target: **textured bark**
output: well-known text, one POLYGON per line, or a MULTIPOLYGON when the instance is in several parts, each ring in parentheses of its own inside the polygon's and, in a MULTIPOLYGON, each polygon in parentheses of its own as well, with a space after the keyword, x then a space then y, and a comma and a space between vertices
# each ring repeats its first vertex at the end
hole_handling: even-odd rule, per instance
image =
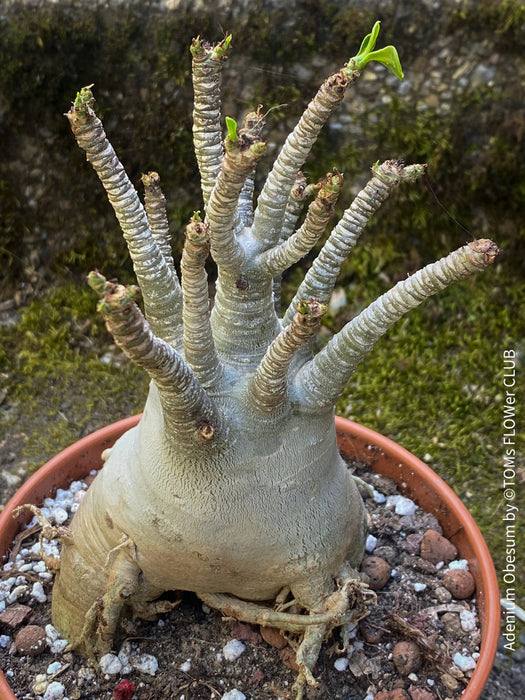
POLYGON ((342 265, 349 255, 366 225, 373 215, 394 189, 403 181, 413 182, 423 173, 426 166, 420 165, 405 166, 400 161, 388 161, 373 167, 373 177, 359 193, 333 230, 319 254, 308 271, 293 300, 284 316, 284 324, 290 322, 294 312, 294 305, 302 299, 315 298, 324 303, 328 303, 342 265))
POLYGON ((150 172, 141 176, 145 191, 145 209, 152 235, 157 244, 166 263, 172 274, 176 277, 176 273, 170 243, 169 224, 166 211, 166 200, 160 186, 160 178, 157 172, 150 172))
POLYGON ((186 360, 195 373, 200 382, 207 388, 212 387, 219 379, 221 372, 220 362, 216 351, 211 327, 208 290, 208 280, 205 268, 205 262, 208 256, 210 247, 209 234, 209 227, 201 221, 199 215, 195 214, 186 231, 186 240, 183 251, 181 264, 183 299, 183 337, 184 353, 186 360))
POLYGON ((86 151, 87 158, 97 173, 107 193, 108 198, 119 221, 133 264, 138 283, 141 287, 149 322, 157 335, 176 347, 180 347, 182 332, 181 316, 182 296, 179 281, 167 262, 151 230, 145 210, 113 148, 107 139, 102 124, 93 110, 94 100, 90 88, 84 88, 78 95, 73 106, 67 114, 73 132, 80 147, 86 151))
POLYGON ((360 75, 357 70, 343 69, 325 81, 314 98, 308 106, 294 130, 288 137, 266 181, 258 200, 258 204, 254 218, 254 236, 267 249, 272 248, 277 243, 289 196, 294 185, 299 171, 309 154, 322 128, 339 103, 343 100, 348 86, 360 75))
POLYGON ((201 185, 204 202, 206 206, 220 169, 223 154, 221 114, 220 89, 222 66, 227 59, 231 36, 226 38, 215 47, 211 46, 199 38, 195 39, 191 45, 193 85, 194 90, 193 131, 194 146, 201 177, 201 185))
POLYGON ((343 178, 340 173, 335 172, 327 174, 326 180, 319 183, 316 198, 310 205, 304 222, 300 228, 279 245, 263 254, 260 263, 272 276, 283 272, 309 253, 322 235, 333 213, 342 184, 343 178))
POLYGON ((396 285, 380 297, 343 328, 312 361, 302 367, 295 379, 295 385, 304 407, 309 406, 315 411, 334 404, 339 398, 360 361, 368 354, 378 339, 402 316, 425 300, 453 283, 465 278, 493 263, 498 251, 494 243, 487 239, 481 239, 464 246, 438 261, 427 266, 396 285))
POLYGON ((327 308, 315 301, 300 302, 290 325, 281 332, 270 345, 255 374, 250 384, 250 395, 252 404, 256 411, 267 413, 276 412, 285 402, 288 386, 288 370, 295 354, 315 333, 319 328, 321 317, 327 308))

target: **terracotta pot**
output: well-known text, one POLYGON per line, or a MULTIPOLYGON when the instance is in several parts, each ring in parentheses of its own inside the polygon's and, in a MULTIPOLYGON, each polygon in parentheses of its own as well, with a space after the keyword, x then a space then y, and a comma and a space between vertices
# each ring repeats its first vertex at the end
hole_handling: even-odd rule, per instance
MULTIPOLYGON (((470 570, 476 582, 476 598, 482 633, 482 644, 476 669, 462 696, 462 700, 478 700, 491 670, 496 652, 500 626, 500 609, 498 583, 490 554, 481 534, 470 514, 449 487, 426 465, 406 450, 387 438, 374 431, 342 418, 336 417, 336 426, 339 448, 348 456, 369 462, 375 471, 393 479, 400 486, 403 493, 412 498, 425 510, 438 518, 445 536, 455 544, 461 557, 468 560, 470 570)), ((141 416, 133 416, 106 427, 87 436, 55 456, 24 483, 0 514, 0 558, 8 552, 24 518, 13 519, 11 515, 15 507, 26 503, 39 504, 59 487, 65 488, 74 480, 82 479, 93 469, 101 466, 101 452, 113 444, 118 437, 138 422, 141 416)), ((4 700, 16 700, 5 677, 0 672, 0 697, 4 700)))

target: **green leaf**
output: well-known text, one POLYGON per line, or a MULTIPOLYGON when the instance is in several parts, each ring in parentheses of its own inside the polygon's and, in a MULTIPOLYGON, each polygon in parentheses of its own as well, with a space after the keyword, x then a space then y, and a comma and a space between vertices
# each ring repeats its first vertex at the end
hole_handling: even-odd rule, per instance
POLYGON ((227 54, 229 50, 232 38, 232 34, 229 34, 216 46, 214 50, 217 56, 224 58, 227 54))
POLYGON ((94 98, 91 89, 94 84, 91 84, 82 88, 81 88, 80 92, 77 92, 76 98, 73 104, 76 110, 81 110, 92 106, 94 102, 94 98))
POLYGON ((228 132, 228 138, 232 143, 236 143, 238 139, 237 130, 237 122, 233 118, 226 116, 225 119, 226 125, 228 132))
POLYGON ((364 68, 369 62, 374 60, 380 62, 386 67, 399 79, 403 79, 403 73, 396 48, 392 46, 388 46, 378 50, 374 51, 376 42, 380 28, 380 22, 376 21, 371 32, 363 40, 360 48, 358 54, 351 59, 348 65, 353 66, 358 70, 364 68))
POLYGON ((403 73, 397 51, 394 46, 391 45, 370 53, 363 57, 360 67, 363 67, 369 62, 374 60, 379 62, 392 72, 400 81, 404 78, 403 73))
POLYGON ((357 56, 360 56, 364 54, 368 53, 374 49, 377 38, 379 33, 380 27, 380 22, 376 21, 372 29, 371 33, 365 36, 363 40, 357 56))

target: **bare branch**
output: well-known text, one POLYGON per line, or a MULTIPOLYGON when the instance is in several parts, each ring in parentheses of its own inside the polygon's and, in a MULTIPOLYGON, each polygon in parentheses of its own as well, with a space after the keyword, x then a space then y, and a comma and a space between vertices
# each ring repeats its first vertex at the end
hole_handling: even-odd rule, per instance
POLYGON ((347 88, 359 75, 358 71, 345 67, 325 81, 303 114, 295 128, 288 137, 276 160, 259 197, 254 219, 254 235, 261 243, 263 249, 271 249, 277 244, 289 195, 294 184, 299 170, 305 161, 322 128, 336 107, 343 99, 347 88))
POLYGON ((499 252, 497 246, 489 239, 480 239, 462 247, 436 262, 428 265, 396 285, 371 304, 347 325, 307 364, 296 374, 295 387, 305 410, 315 411, 335 405, 356 367, 383 334, 406 313, 417 306, 429 297, 453 283, 480 271, 493 262, 499 252))
POLYGON ((225 270, 232 270, 239 269, 244 259, 244 253, 236 238, 236 219, 239 196, 246 180, 251 175, 256 162, 263 156, 266 145, 258 140, 258 134, 243 129, 227 137, 225 143, 226 151, 222 161, 219 175, 209 199, 206 219, 210 229, 212 255, 219 268, 225 270))
POLYGON ((218 175, 224 151, 222 140, 221 117, 221 75, 223 63, 227 60, 231 38, 230 34, 214 48, 197 37, 191 44, 192 62, 192 73, 194 93, 193 128, 193 136, 194 146, 201 178, 201 185, 205 208, 218 175))
MULTIPOLYGON (((306 178, 303 173, 299 171, 293 188, 290 193, 286 207, 282 226, 279 239, 281 244, 289 238, 293 233, 299 216, 303 208, 306 198, 316 191, 318 185, 313 185, 307 186, 306 178)), ((276 313, 281 315, 281 286, 282 278, 281 274, 275 274, 273 282, 273 296, 276 313)))
POLYGON ((198 213, 195 213, 186 230, 186 240, 183 250, 181 264, 183 299, 184 352, 186 361, 195 373, 202 385, 207 388, 214 384, 218 379, 221 373, 221 368, 216 351, 210 323, 210 316, 207 274, 204 265, 209 253, 210 245, 207 225, 202 222, 198 213))
POLYGON ((355 198, 353 202, 334 229, 307 273, 294 298, 284 316, 283 321, 285 325, 290 322, 294 312, 294 305, 298 299, 315 298, 324 303, 328 303, 338 277, 342 265, 355 245, 365 226, 382 203, 399 183, 404 181, 413 182, 423 173, 426 166, 422 165, 404 166, 401 162, 389 160, 373 167, 373 177, 355 198))
POLYGON ((166 263, 174 275, 176 275, 170 242, 169 224, 166 211, 166 200, 164 195, 160 186, 160 178, 158 173, 152 171, 142 175, 142 180, 145 190, 145 199, 144 203, 147 216, 152 234, 163 256, 166 263))
POLYGON ((300 229, 277 247, 262 254, 259 263, 263 269, 273 275, 281 273, 309 253, 312 248, 323 234, 332 215, 343 181, 343 176, 334 169, 334 173, 328 173, 325 179, 320 182, 316 198, 310 205, 304 222, 300 229))
POLYGON ((274 412, 283 404, 286 398, 288 385, 287 376, 290 364, 297 350, 307 343, 319 328, 321 317, 326 310, 326 306, 319 304, 314 300, 299 303, 291 324, 279 334, 271 344, 261 362, 249 387, 249 394, 252 405, 259 412, 267 413, 274 412))
POLYGON ((113 148, 107 139, 101 122, 93 110, 94 99, 90 88, 83 88, 78 94, 73 106, 67 114, 71 127, 79 146, 86 151, 87 158, 95 170, 104 187, 119 222, 132 259, 137 279, 143 296, 146 315, 155 334, 175 347, 180 347, 182 336, 181 312, 182 308, 182 294, 178 279, 171 271, 157 243, 152 235, 146 214, 135 189, 129 179, 113 148))
POLYGON ((253 224, 253 202, 255 181, 254 178, 254 171, 247 177, 239 196, 237 213, 239 220, 238 228, 248 227, 253 224))
POLYGON ((221 415, 188 366, 174 348, 154 335, 135 301, 139 293, 138 287, 128 287, 107 281, 98 272, 91 272, 88 279, 91 287, 102 296, 98 307, 104 317, 108 329, 116 343, 133 362, 146 371, 158 389, 164 416, 169 435, 176 439, 178 448, 185 444, 190 449, 195 446, 195 442, 219 444, 226 436, 221 415))
POLYGON ((290 193, 286 207, 283 223, 280 233, 280 238, 279 242, 281 243, 288 239, 294 231, 298 219, 304 206, 305 200, 313 194, 318 192, 319 188, 318 184, 307 185, 306 178, 300 170, 296 178, 294 185, 290 193))
MULTIPOLYGON (((251 226, 253 223, 253 219, 255 172, 255 165, 250 173, 247 177, 243 187, 239 196, 237 214, 239 221, 236 229, 251 226)), ((243 120, 243 125, 241 133, 249 133, 253 139, 260 139, 264 123, 264 115, 262 115, 262 105, 259 105, 257 109, 246 114, 243 120)))

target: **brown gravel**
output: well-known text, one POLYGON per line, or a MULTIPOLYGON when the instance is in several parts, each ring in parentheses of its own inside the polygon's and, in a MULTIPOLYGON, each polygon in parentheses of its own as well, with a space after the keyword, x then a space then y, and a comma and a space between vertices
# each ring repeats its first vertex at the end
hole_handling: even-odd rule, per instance
POLYGON ((475 582, 472 574, 468 571, 457 569, 453 569, 446 572, 443 579, 443 586, 451 593, 453 597, 459 600, 467 599, 473 595, 475 591, 475 582))
POLYGON ((425 532, 420 545, 421 558, 434 564, 442 562, 446 564, 455 559, 457 555, 457 551, 456 547, 438 532, 431 529, 425 532))

